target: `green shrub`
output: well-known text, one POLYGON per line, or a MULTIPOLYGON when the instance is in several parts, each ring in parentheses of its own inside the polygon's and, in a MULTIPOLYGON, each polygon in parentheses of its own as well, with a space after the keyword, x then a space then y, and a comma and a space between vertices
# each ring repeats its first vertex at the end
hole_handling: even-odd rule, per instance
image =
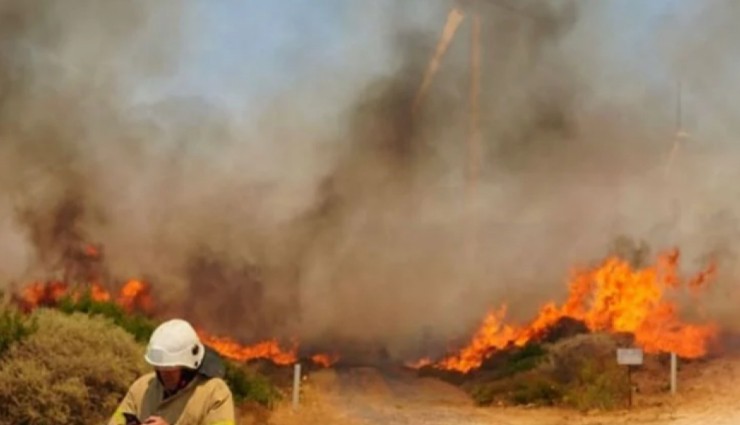
POLYGON ((0 357, 15 343, 20 341, 34 332, 37 329, 35 321, 24 315, 19 311, 10 307, 0 306, 0 357))
POLYGON ((507 404, 524 404, 551 405, 555 403, 562 394, 560 388, 549 375, 538 370, 539 366, 548 359, 548 352, 543 345, 536 343, 530 343, 523 347, 496 355, 488 361, 487 369, 477 378, 478 382, 468 386, 470 394, 475 402, 480 405, 488 405, 495 402, 499 402, 507 404))
POLYGON ((562 389, 555 381, 545 374, 534 372, 533 373, 521 374, 508 378, 479 384, 474 386, 471 392, 472 399, 479 405, 489 405, 495 402, 517 405, 553 405, 559 402, 563 395, 562 389))
POLYGON ((579 336, 563 342, 553 349, 554 354, 552 360, 552 375, 565 389, 565 395, 563 401, 568 405, 582 410, 601 409, 613 409, 624 405, 629 395, 629 386, 626 369, 616 363, 616 343, 613 337, 607 335, 593 334, 579 336))
POLYGON ((585 359, 581 362, 578 380, 574 383, 569 385, 563 400, 566 404, 581 410, 589 410, 593 409, 610 410, 624 406, 628 399, 630 390, 625 369, 617 365, 614 361, 606 362, 601 359, 585 359))
POLYGON ((131 334, 138 341, 142 343, 146 343, 150 337, 157 325, 155 321, 143 315, 136 313, 129 313, 115 303, 110 301, 95 301, 89 294, 84 294, 76 300, 70 297, 66 297, 60 300, 57 308, 62 311, 69 314, 77 312, 92 315, 99 315, 110 319, 117 325, 121 327, 131 334))
POLYGON ((511 354, 498 372, 499 376, 502 378, 512 376, 521 373, 529 371, 534 369, 546 358, 547 352, 542 345, 533 343, 525 346, 520 349, 515 351, 511 354))
POLYGON ((605 410, 617 408, 626 404, 629 394, 629 385, 625 368, 617 365, 615 352, 617 345, 614 336, 599 334, 582 334, 561 341, 545 349, 542 345, 532 344, 508 353, 500 353, 491 363, 492 367, 478 375, 467 387, 473 400, 480 405, 489 405, 493 403, 546 405, 561 404, 582 410, 601 409, 605 410))
MULTIPOLYGON (((158 324, 154 320, 140 314, 130 313, 113 302, 93 300, 87 293, 75 300, 68 297, 59 301, 58 309, 68 314, 81 313, 92 316, 101 316, 107 318, 130 334, 138 341, 145 345, 158 324)), ((250 372, 238 366, 226 361, 226 373, 225 380, 231 389, 237 403, 248 401, 252 401, 265 406, 271 406, 279 397, 279 393, 269 380, 264 376, 254 372, 250 372)))
POLYGON ((12 345, 0 363, 0 405, 5 411, 0 417, 0 425, 21 424, 32 425, 63 424, 78 425, 104 422, 114 410, 133 380, 148 369, 142 359, 142 348, 129 334, 109 321, 76 313, 66 314, 41 308, 32 314, 38 325, 36 331, 21 341, 12 345))
POLYGON ((254 402, 267 407, 273 407, 275 403, 281 399, 281 394, 268 378, 256 372, 247 370, 244 366, 238 365, 231 362, 226 362, 226 371, 225 380, 230 388, 234 397, 235 403, 250 402, 254 402))

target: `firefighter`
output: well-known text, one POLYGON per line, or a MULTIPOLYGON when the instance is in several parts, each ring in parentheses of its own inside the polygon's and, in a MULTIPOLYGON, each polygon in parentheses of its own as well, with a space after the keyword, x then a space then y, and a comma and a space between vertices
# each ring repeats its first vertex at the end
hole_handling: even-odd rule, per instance
POLYGON ((186 320, 175 319, 164 322, 156 328, 150 339, 144 358, 155 370, 137 379, 131 386, 107 425, 129 425, 139 423, 150 425, 235 425, 235 418, 233 396, 224 379, 224 365, 217 354, 203 345, 193 327, 186 320))

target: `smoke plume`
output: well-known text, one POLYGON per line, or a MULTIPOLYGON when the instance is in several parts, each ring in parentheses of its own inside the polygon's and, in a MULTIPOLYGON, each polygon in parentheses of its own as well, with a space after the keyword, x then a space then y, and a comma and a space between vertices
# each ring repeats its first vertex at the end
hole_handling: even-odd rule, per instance
MULTIPOLYGON (((693 12, 704 19, 696 21, 670 16, 658 20, 636 46, 628 43, 629 23, 613 19, 617 2, 555 1, 480 1, 481 33, 480 149, 478 178, 467 180, 472 5, 462 4, 466 16, 417 114, 410 109, 452 3, 444 1, 356 2, 342 6, 348 37, 337 66, 295 67, 292 79, 255 103, 248 119, 212 98, 186 95, 143 101, 141 95, 179 72, 185 51, 200 37, 195 1, 19 1, 0 0, 0 276, 9 284, 62 276, 83 280, 88 277, 79 255, 90 242, 105 248, 105 273, 112 281, 145 276, 174 314, 184 315, 212 330, 251 340, 273 336, 292 337, 320 346, 345 341, 385 344, 393 355, 406 356, 425 338, 440 344, 466 335, 488 308, 507 302, 513 318, 526 319, 545 301, 564 294, 569 267, 602 259, 620 236, 644 240, 656 251, 676 245, 684 252, 688 272, 710 256, 719 260, 721 297, 738 270, 734 258, 740 207, 736 196, 731 98, 724 95, 739 83, 728 51, 735 50, 732 1, 714 1, 693 12), (691 136, 675 148, 677 81, 687 102, 685 121, 691 136), (688 42, 699 33, 707 43, 688 42)), ((716 300, 713 317, 730 320, 730 309, 716 300)), ((285 50, 310 57, 303 47, 297 39, 285 50)))

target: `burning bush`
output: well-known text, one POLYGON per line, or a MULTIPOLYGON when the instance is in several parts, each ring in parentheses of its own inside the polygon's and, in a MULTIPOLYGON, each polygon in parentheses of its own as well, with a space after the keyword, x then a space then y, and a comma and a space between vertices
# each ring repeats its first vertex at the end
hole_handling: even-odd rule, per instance
POLYGON ((0 365, 0 404, 5 411, 0 417, 0 424, 43 423, 85 424, 92 423, 102 423, 111 414, 132 381, 147 369, 142 358, 140 345, 126 332, 109 321, 80 314, 64 314, 54 310, 40 309, 32 314, 38 326, 35 331, 11 347, 5 354, 0 365))
MULTIPOLYGON (((466 373, 478 369, 494 353, 515 346, 521 347, 532 341, 552 341, 564 336, 587 331, 633 335, 636 344, 650 354, 673 352, 685 358, 700 358, 706 355, 718 335, 718 326, 712 322, 695 324, 682 320, 681 309, 668 294, 679 295, 683 292, 695 296, 700 295, 715 275, 716 267, 713 262, 691 279, 685 279, 679 274, 678 265, 680 254, 678 250, 672 250, 658 256, 654 265, 635 269, 628 261, 615 256, 605 259, 601 264, 574 272, 570 279, 568 299, 564 303, 549 302, 543 305, 535 319, 524 325, 509 323, 507 319, 507 305, 489 312, 467 345, 436 362, 425 358, 416 365, 432 365, 439 369, 466 373)), ((636 255, 630 260, 640 263, 644 254, 636 255)))
POLYGON ((562 388, 549 373, 543 372, 543 365, 550 359, 548 351, 544 345, 535 343, 530 343, 522 347, 514 347, 509 350, 500 351, 488 359, 470 381, 462 385, 468 390, 476 403, 480 405, 488 405, 494 403, 550 405, 557 403, 562 397, 562 388))
POLYGON ((117 325, 129 333, 140 343, 146 343, 155 329, 157 324, 151 319, 141 314, 133 312, 127 312, 122 306, 110 301, 103 301, 95 300, 91 293, 87 293, 76 299, 68 296, 61 299, 56 307, 61 311, 69 314, 77 312, 86 314, 92 316, 101 316, 111 320, 117 325))

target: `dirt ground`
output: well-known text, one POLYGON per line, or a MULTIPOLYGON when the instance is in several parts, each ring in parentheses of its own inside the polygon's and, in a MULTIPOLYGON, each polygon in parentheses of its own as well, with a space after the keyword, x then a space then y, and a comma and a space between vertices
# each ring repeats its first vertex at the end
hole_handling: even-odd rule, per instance
POLYGON ((740 400, 735 388, 740 376, 740 357, 712 361, 707 364, 684 366, 679 373, 679 393, 674 396, 666 394, 647 396, 636 394, 634 407, 630 410, 606 413, 595 412, 583 413, 560 409, 476 407, 465 393, 453 385, 431 378, 419 378, 409 372, 400 370, 382 371, 371 368, 317 371, 304 380, 301 406, 295 411, 287 402, 277 408, 268 421, 272 425, 331 425, 336 424, 359 425, 381 424, 480 425, 486 424, 509 425, 567 425, 636 424, 719 425, 740 423, 740 400))

